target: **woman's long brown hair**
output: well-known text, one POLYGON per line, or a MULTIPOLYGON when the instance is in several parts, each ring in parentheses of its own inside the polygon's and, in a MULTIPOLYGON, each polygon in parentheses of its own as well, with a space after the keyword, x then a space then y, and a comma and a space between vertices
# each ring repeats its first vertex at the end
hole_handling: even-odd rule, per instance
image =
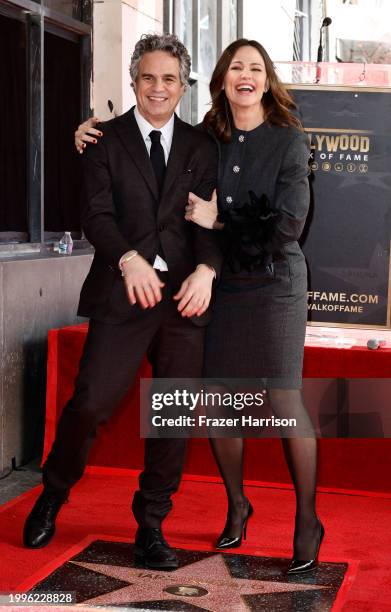
POLYGON ((205 114, 204 124, 214 132, 218 139, 228 143, 231 139, 232 133, 233 118, 225 92, 222 88, 224 79, 232 60, 238 49, 244 46, 252 46, 258 51, 264 60, 269 87, 268 91, 263 95, 261 103, 263 107, 265 121, 278 126, 294 126, 302 129, 300 121, 290 112, 295 109, 296 105, 277 75, 273 63, 268 54, 261 44, 254 40, 240 39, 228 45, 219 59, 213 72, 209 86, 212 100, 212 108, 205 114))

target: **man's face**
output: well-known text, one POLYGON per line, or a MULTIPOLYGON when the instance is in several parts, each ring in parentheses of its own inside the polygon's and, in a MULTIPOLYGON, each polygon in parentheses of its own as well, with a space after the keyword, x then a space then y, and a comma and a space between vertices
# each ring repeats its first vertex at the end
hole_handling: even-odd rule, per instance
POLYGON ((137 106, 140 112, 147 121, 157 128, 163 126, 171 117, 184 92, 185 86, 180 82, 179 65, 179 60, 166 51, 156 51, 145 53, 141 59, 137 79, 133 84, 137 102, 137 106))

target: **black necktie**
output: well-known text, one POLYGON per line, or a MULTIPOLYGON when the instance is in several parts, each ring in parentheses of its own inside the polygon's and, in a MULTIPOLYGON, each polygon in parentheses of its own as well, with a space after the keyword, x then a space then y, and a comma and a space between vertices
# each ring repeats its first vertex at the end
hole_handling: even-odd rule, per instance
POLYGON ((157 181, 160 195, 162 189, 165 173, 166 168, 164 152, 163 148, 160 142, 161 132, 156 130, 152 130, 149 135, 151 140, 150 158, 157 181))

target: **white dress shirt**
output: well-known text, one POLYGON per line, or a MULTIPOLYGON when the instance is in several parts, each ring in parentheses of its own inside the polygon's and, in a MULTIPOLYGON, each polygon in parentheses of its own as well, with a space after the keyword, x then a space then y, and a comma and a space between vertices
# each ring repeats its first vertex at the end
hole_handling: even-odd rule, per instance
MULTIPOLYGON (((170 152, 173 137, 174 125, 174 113, 167 123, 160 128, 156 128, 143 117, 136 106, 134 110, 134 115, 149 155, 150 155, 151 144, 151 140, 149 135, 151 131, 156 130, 161 132, 161 136, 160 141, 163 148, 165 159, 165 163, 167 164, 170 152)), ((158 255, 156 255, 153 267, 161 271, 168 271, 167 263, 158 255)))
POLYGON ((141 114, 136 106, 134 110, 134 115, 142 136, 148 152, 150 155, 151 144, 151 140, 149 136, 150 132, 154 130, 161 132, 161 142, 164 152, 166 166, 167 164, 173 138, 174 124, 174 113, 165 125, 159 128, 155 127, 146 120, 141 114))

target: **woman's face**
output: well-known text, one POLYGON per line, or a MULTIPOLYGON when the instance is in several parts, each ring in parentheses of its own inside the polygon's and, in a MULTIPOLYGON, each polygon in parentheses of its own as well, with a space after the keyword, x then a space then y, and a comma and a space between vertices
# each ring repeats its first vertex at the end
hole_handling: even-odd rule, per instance
POLYGON ((264 61, 258 50, 251 46, 243 46, 238 49, 231 61, 223 83, 227 98, 231 106, 238 107, 254 107, 258 112, 261 100, 263 95, 268 88, 268 82, 265 65, 264 61))

